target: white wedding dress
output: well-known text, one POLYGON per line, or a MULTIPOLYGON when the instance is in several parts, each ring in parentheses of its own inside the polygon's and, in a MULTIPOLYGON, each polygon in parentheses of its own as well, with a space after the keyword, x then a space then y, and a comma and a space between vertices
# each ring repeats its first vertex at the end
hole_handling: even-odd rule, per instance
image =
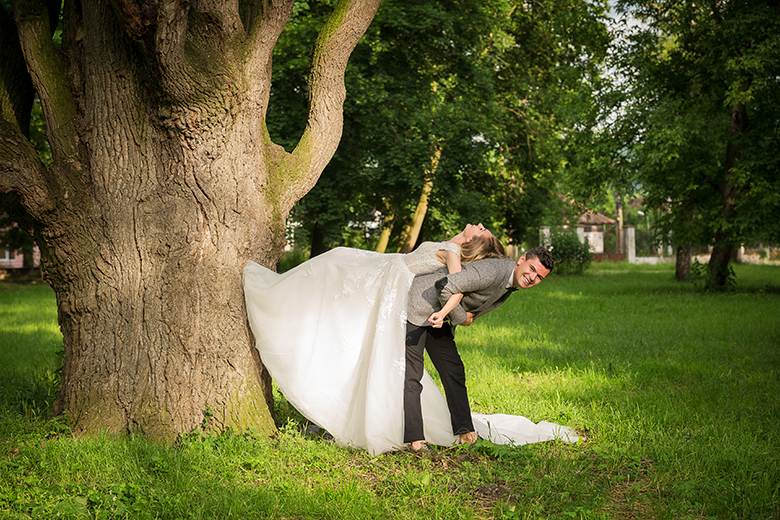
MULTIPOLYGON (((262 360, 284 396, 306 418, 329 432, 341 444, 365 449, 375 455, 403 447, 403 397, 407 295, 415 273, 430 272, 444 266, 434 258, 438 248, 457 248, 454 244, 426 242, 411 254, 386 254, 346 248, 336 248, 312 259, 283 274, 277 274, 250 260, 244 268, 244 287, 249 321, 262 360)), ((498 444, 538 442, 558 438, 574 443, 578 438, 570 428, 544 422, 537 424, 523 417, 506 415, 485 415, 472 413, 475 427, 480 436, 498 444)), ((423 377, 422 405, 426 441, 438 445, 451 445, 458 440, 452 433, 449 413, 444 396, 427 373, 423 377)))

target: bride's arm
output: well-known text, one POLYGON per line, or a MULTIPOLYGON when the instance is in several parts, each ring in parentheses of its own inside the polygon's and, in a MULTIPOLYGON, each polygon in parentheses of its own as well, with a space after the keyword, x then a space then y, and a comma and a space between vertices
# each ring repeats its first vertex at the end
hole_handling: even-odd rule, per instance
POLYGON ((453 251, 441 249, 436 252, 436 257, 438 261, 447 266, 449 274, 460 272, 462 268, 461 260, 459 255, 453 251))
POLYGON ((432 314, 428 320, 432 327, 437 328, 441 328, 444 322, 444 318, 454 309, 458 306, 462 297, 462 292, 451 295, 444 307, 439 311, 432 314))
MULTIPOLYGON (((441 310, 432 314, 428 320, 432 327, 437 328, 442 328, 445 317, 459 304, 462 298, 462 293, 456 293, 451 295, 446 303, 441 310)), ((450 274, 462 271, 462 265, 460 261, 460 257, 454 251, 448 250, 439 250, 436 254, 437 259, 446 265, 450 274)))

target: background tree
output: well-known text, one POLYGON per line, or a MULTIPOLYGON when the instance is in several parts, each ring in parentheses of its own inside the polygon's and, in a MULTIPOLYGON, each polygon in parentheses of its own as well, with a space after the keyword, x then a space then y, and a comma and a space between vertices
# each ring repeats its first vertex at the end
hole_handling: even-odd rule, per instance
POLYGON ((501 131, 495 142, 500 153, 496 167, 498 185, 494 188, 503 210, 505 227, 510 240, 518 244, 528 241, 537 246, 538 228, 543 223, 558 225, 575 216, 571 206, 559 197, 567 191, 561 180, 568 167, 567 158, 572 139, 583 127, 583 123, 595 110, 596 98, 594 94, 602 85, 603 64, 610 41, 606 23, 606 3, 575 0, 557 0, 552 2, 517 4, 513 9, 505 30, 510 42, 494 55, 494 67, 500 110, 494 124, 501 131))
MULTIPOLYGON (((350 94, 345 105, 345 137, 334 159, 324 172, 317 185, 296 208, 296 215, 311 233, 312 255, 343 242, 342 231, 348 221, 365 221, 374 209, 384 214, 388 229, 396 224, 394 247, 400 246, 401 227, 409 223, 425 189, 429 195, 437 172, 475 163, 483 165, 482 154, 473 150, 487 145, 472 138, 489 125, 484 120, 478 128, 474 121, 484 117, 482 106, 490 102, 490 91, 475 90, 475 76, 485 73, 479 69, 479 39, 489 32, 486 8, 479 2, 391 2, 384 3, 371 27, 350 61, 348 77, 350 94)), ((305 93, 305 74, 301 62, 283 59, 288 66, 278 69, 275 81, 287 85, 285 96, 274 97, 273 103, 283 107, 277 112, 272 109, 269 118, 271 132, 283 141, 299 134, 302 123, 300 107, 305 93), (285 118, 282 114, 297 113, 297 118, 285 118)), ((312 27, 316 26, 327 6, 313 2, 302 6, 281 38, 277 51, 279 57, 294 54, 297 46, 313 37, 312 27)))
POLYGON ((255 351, 245 315, 240 272, 248 258, 272 267, 282 253, 286 217, 295 202, 309 190, 335 151, 341 134, 344 73, 349 55, 375 14, 379 0, 338 1, 314 45, 308 82, 308 121, 294 150, 287 152, 269 138, 265 120, 271 88, 272 49, 291 13, 293 1, 221 2, 66 2, 60 18, 60 2, 19 1, 0 9, 0 192, 16 193, 42 254, 46 278, 55 291, 65 350, 63 378, 55 412, 66 412, 76 431, 139 431, 164 440, 208 422, 216 429, 274 428, 266 402, 271 389, 255 351), (29 140, 30 109, 36 92, 41 101, 52 158, 50 166, 40 160, 29 140))
MULTIPOLYGON (((641 190, 649 206, 662 214, 661 233, 671 232, 679 253, 686 256, 689 243, 713 245, 709 268, 709 286, 719 287, 728 283, 728 264, 740 243, 760 241, 777 242, 776 214, 780 208, 776 194, 780 184, 778 145, 780 112, 777 84, 780 59, 780 14, 778 2, 741 0, 692 3, 665 1, 652 3, 620 1, 617 8, 642 22, 618 31, 612 69, 616 75, 615 87, 603 95, 603 109, 594 127, 598 129, 596 144, 580 148, 595 150, 596 160, 580 158, 577 176, 582 187, 618 183, 641 190)), ((677 278, 688 277, 683 259, 677 278)))
MULTIPOLYGON (((345 139, 315 188, 295 207, 296 215, 312 233, 312 254, 344 242, 342 231, 348 221, 363 221, 373 208, 385 215, 385 238, 394 226, 391 248, 412 248, 415 234, 404 234, 415 214, 425 216, 421 232, 429 238, 448 236, 466 221, 482 221, 497 230, 507 229, 513 242, 536 241, 536 230, 549 205, 558 205, 559 199, 553 195, 561 156, 561 141, 567 139, 567 129, 578 123, 591 98, 589 90, 597 78, 607 42, 603 5, 577 0, 562 0, 540 4, 517 4, 513 2, 384 2, 367 34, 355 52, 349 66, 349 94, 345 107, 345 139), (329 229, 328 240, 319 241, 323 227, 329 229)), ((302 64, 284 58, 285 67, 276 70, 288 96, 273 100, 291 107, 302 105, 304 75, 302 64)), ((278 53, 301 44, 301 29, 316 24, 318 5, 310 2, 292 20, 300 30, 282 33, 278 53)), ((280 118, 270 124, 272 134, 297 136, 300 127, 280 118)), ((301 113, 301 109, 283 108, 278 114, 301 113)))

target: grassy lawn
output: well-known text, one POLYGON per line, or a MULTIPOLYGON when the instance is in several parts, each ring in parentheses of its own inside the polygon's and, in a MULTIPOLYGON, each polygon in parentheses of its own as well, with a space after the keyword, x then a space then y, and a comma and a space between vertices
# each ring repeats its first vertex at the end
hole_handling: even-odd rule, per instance
POLYGON ((780 519, 780 268, 736 265, 737 290, 708 294, 673 280, 674 265, 595 264, 583 277, 552 277, 534 290, 517 292, 501 309, 458 331, 459 347, 467 368, 473 410, 488 413, 510 413, 574 426, 585 438, 575 445, 552 442, 509 448, 481 442, 476 447, 443 449, 433 456, 393 453, 375 457, 342 448, 322 438, 301 435, 294 413, 278 395, 282 426, 276 439, 264 439, 247 432, 210 437, 190 433, 174 447, 156 446, 140 438, 74 438, 60 421, 47 418, 56 390, 60 343, 53 292, 43 284, 0 284, 0 518, 271 519, 387 519, 579 518, 598 519, 780 519))

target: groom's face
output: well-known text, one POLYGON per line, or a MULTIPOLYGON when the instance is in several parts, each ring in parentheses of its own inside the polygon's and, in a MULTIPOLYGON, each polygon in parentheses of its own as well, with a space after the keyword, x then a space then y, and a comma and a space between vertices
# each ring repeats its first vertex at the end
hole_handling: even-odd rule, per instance
POLYGON ((540 260, 536 257, 526 259, 526 255, 522 255, 517 262, 514 269, 514 286, 521 289, 530 288, 540 283, 545 277, 549 275, 550 270, 543 266, 540 260))

